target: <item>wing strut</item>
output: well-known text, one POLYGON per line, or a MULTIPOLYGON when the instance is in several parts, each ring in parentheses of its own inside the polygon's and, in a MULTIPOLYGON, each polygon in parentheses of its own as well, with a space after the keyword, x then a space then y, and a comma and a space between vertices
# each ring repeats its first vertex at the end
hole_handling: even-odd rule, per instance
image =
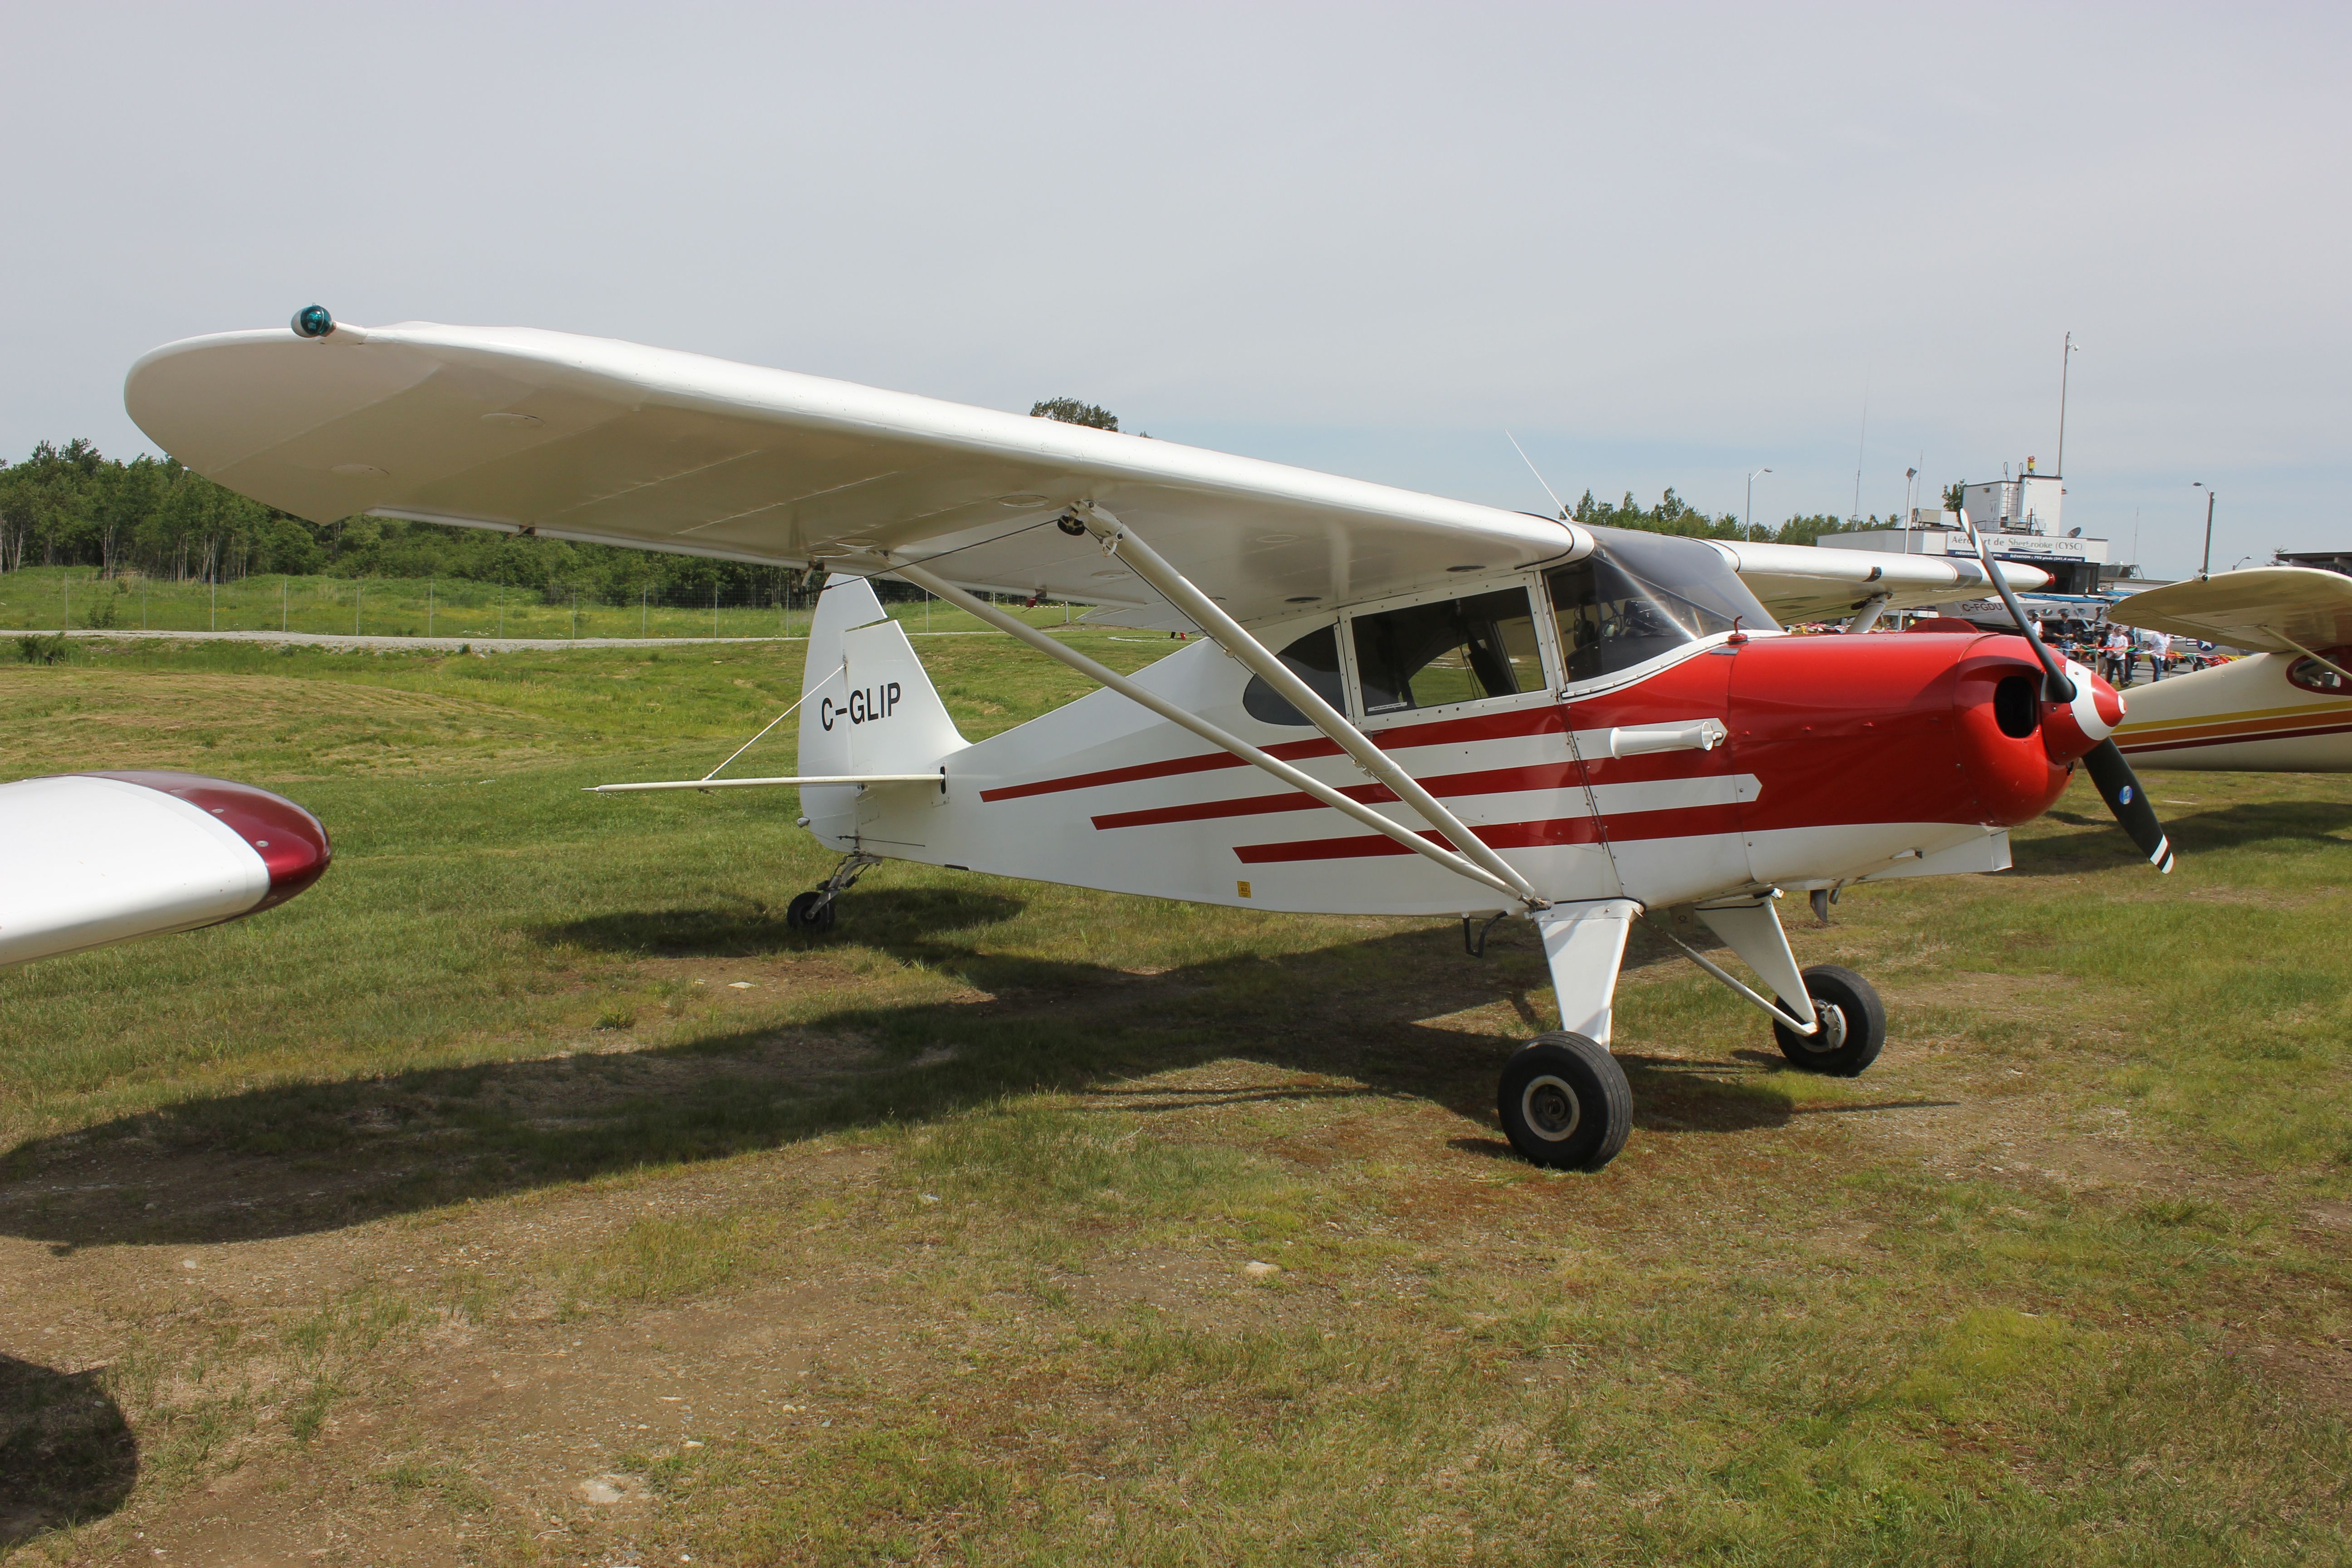
POLYGON ((1393 760, 1141 539, 1093 501, 1077 502, 1070 514, 1112 554, 1190 618, 1239 662, 1265 681, 1357 763, 1364 773, 1390 789, 1498 884, 1534 909, 1549 906, 1530 884, 1393 760))
POLYGON ((1007 633, 1198 736, 1462 876, 1512 898, 1532 901, 1532 895, 1327 784, 1132 681, 918 564, 893 563, 891 572, 1007 633))

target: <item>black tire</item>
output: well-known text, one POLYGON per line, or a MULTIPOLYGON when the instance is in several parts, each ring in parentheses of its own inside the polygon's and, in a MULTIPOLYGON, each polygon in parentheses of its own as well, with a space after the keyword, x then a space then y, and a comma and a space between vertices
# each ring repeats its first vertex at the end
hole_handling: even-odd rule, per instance
POLYGON ((1606 1048, 1581 1035, 1557 1031, 1536 1037, 1514 1054, 1502 1074, 1498 1104, 1503 1129, 1515 1150, 1533 1163, 1548 1168, 1599 1171, 1620 1152, 1631 1130, 1633 1108, 1630 1088, 1622 1068, 1606 1048))
POLYGON ((784 919, 787 929, 821 936, 834 927, 836 912, 833 902, 817 890, 810 890, 795 897, 787 907, 784 919))
MULTIPOLYGON (((1855 972, 1835 965, 1819 965, 1801 972, 1818 1016, 1825 1026, 1820 1036, 1803 1037, 1776 1022, 1773 1034, 1785 1058, 1800 1068, 1835 1076, 1856 1077, 1878 1058, 1886 1038, 1885 1007, 1874 988, 1855 972)), ((1780 1006, 1793 1016, 1802 1016, 1801 1011, 1780 998, 1780 1006)))

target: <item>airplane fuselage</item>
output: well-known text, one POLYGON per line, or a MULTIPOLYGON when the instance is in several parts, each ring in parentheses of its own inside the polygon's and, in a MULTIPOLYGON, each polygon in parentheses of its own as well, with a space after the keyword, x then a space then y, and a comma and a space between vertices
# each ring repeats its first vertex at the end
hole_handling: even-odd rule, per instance
MULTIPOLYGON (((1348 680, 1350 710, 1369 735, 1552 901, 1630 898, 1656 908, 1770 886, 1805 888, 1872 878, 1999 869, 2008 865, 2007 829, 2048 809, 2087 745, 2066 708, 2041 700, 2041 672, 2021 638, 2000 635, 1854 639, 1730 634, 1696 641, 1617 678, 1385 716, 1363 713, 1360 677, 1348 680)), ((944 757, 942 787, 804 790, 812 831, 836 847, 1010 876, 1218 904, 1299 911, 1469 914, 1499 909, 1496 897, 1106 690, 944 757)), ((1192 643, 1136 679, 1362 802, 1391 807, 1396 799, 1321 735, 1258 720, 1244 702, 1247 671, 1212 644, 1192 643)), ((1278 647, 1316 623, 1265 633, 1278 647)), ((871 684, 860 672, 853 643, 848 679, 871 684)))
POLYGON ((2134 687, 2126 694, 2127 716, 2115 736, 2119 747, 2138 770, 2352 772, 2352 692, 2339 678, 2303 656, 2263 653, 2248 656, 2206 670, 2134 687))

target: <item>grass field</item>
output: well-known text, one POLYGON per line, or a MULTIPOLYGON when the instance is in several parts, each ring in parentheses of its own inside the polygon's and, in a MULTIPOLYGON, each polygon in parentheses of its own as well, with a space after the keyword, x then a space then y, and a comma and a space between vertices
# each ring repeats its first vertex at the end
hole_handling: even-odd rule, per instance
MULTIPOLYGON (((652 602, 608 605, 580 597, 550 604, 541 593, 467 581, 263 575, 216 584, 135 576, 102 579, 91 569, 47 567, 0 574, 0 629, 50 631, 64 629, 296 632, 330 635, 502 638, 764 637, 805 636, 812 613, 804 601, 791 607, 652 602)), ((965 632, 983 629, 965 613, 934 602, 893 603, 890 612, 915 631, 965 632)), ((1052 626, 1080 611, 1041 605, 1025 618, 1052 626)))
MULTIPOLYGON (((892 865, 867 876, 824 941, 786 932, 782 906, 826 868, 785 795, 586 797, 580 785, 709 766, 797 692, 797 645, 443 657, 83 643, 60 666, 0 666, 0 778, 67 766, 185 765, 280 787, 335 830, 336 867, 303 899, 249 922, 0 973, 0 1544, 27 1562, 2294 1563, 2347 1561, 2352 1276, 2352 780, 2154 774, 2181 868, 2160 882, 2082 787, 2020 837, 2014 872, 1849 890, 1829 929, 1794 931, 1801 960, 1851 963, 1886 994, 1893 1042, 1864 1079, 1832 1082, 1784 1070, 1758 1017, 1688 965, 1637 942, 1618 1026, 1639 1113, 1626 1153, 1599 1176, 1542 1174, 1510 1158, 1494 1126, 1494 1080, 1513 1045, 1552 1021, 1533 932, 1507 924, 1479 963, 1444 923, 1209 910, 892 865)), ((1075 694, 1065 673, 997 637, 923 647, 966 734, 993 732, 1075 694)), ((1095 657, 1130 669, 1165 647, 1077 632, 1095 657)), ((789 769, 782 731, 738 767, 789 769)))

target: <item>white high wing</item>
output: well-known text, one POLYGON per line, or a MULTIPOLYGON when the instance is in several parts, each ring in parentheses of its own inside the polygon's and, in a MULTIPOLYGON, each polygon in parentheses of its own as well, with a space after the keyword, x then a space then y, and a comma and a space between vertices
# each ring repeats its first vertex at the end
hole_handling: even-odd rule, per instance
MULTIPOLYGON (((1179 445, 631 343, 541 331, 406 323, 384 329, 340 325, 310 341, 279 328, 173 342, 141 358, 125 385, 128 412, 165 449, 205 476, 293 514, 321 522, 364 513, 780 565, 819 563, 866 575, 914 555, 956 585, 1094 604, 1090 622, 1189 631, 1194 624, 1088 541, 1055 531, 1050 521, 1078 500, 1099 501, 1242 624, 1574 557, 1592 545, 1578 525, 1179 445)), ((1727 543, 1717 546, 1782 621, 1849 614, 1883 596, 1893 608, 1939 602, 1987 584, 1974 562, 1727 543)), ((2021 590, 2048 582, 2035 568, 2010 565, 2004 574, 2021 590)))

